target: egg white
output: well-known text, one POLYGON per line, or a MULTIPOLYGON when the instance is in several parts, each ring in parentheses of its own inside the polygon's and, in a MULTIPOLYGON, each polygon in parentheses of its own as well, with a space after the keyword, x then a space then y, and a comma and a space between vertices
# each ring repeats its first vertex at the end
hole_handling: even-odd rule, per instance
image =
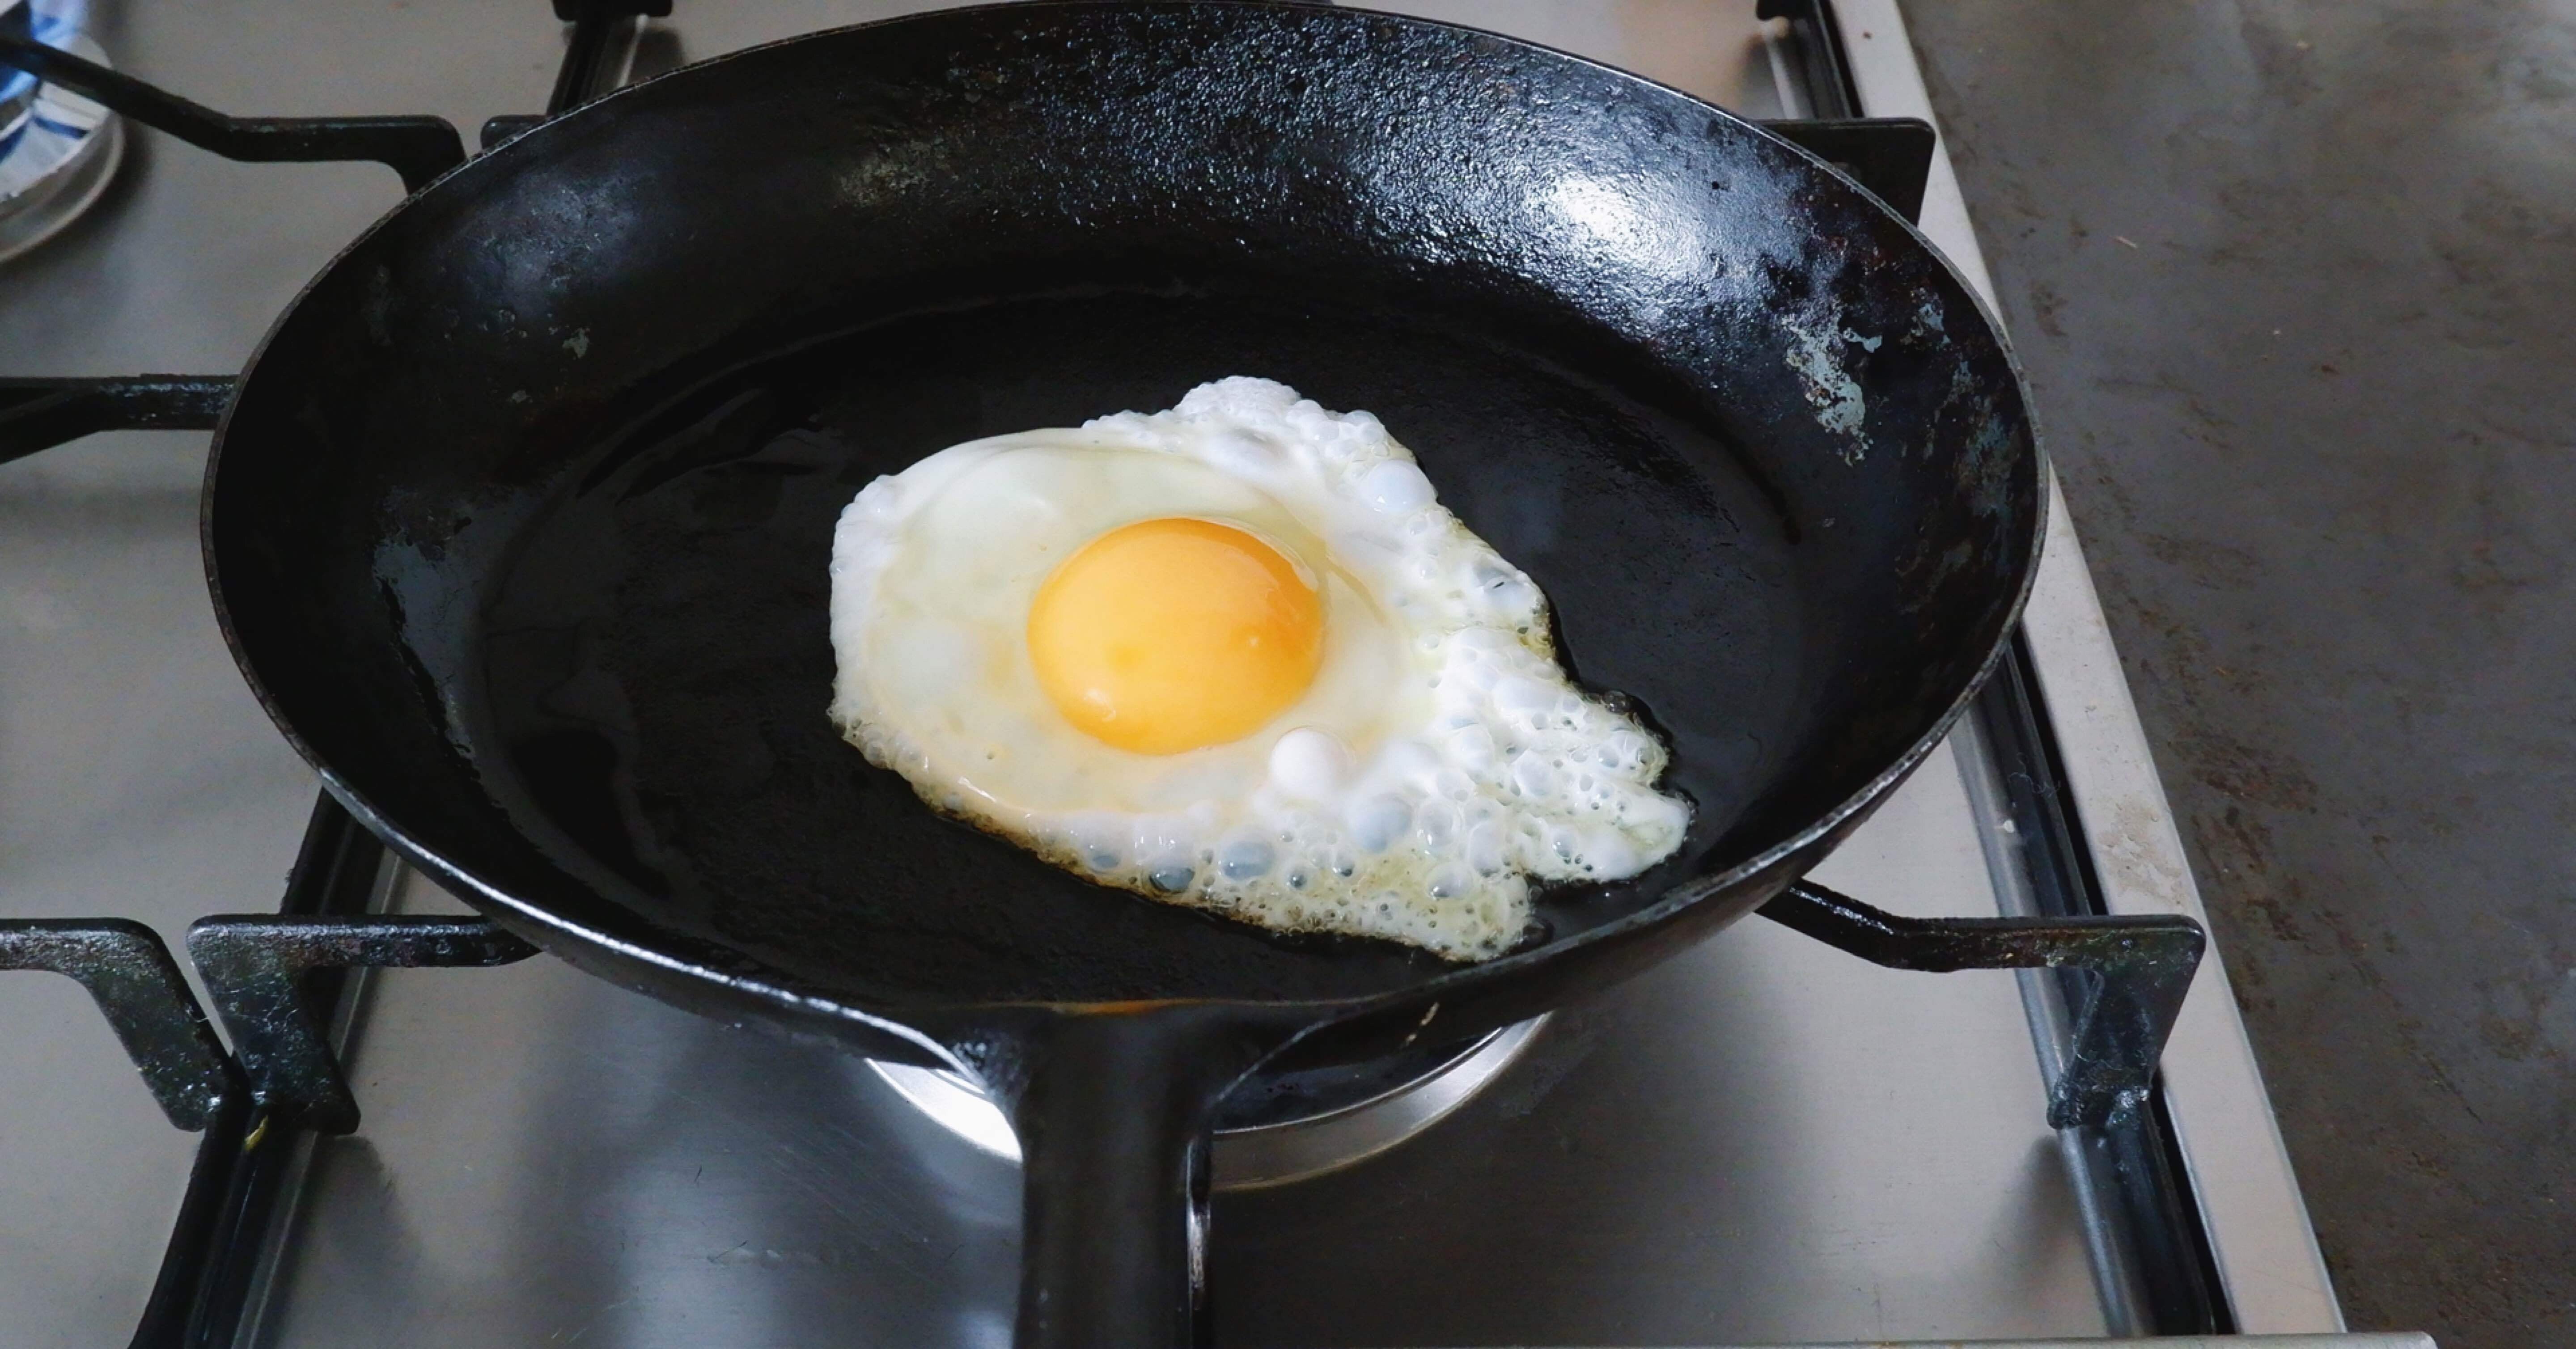
POLYGON ((838 663, 831 717, 872 762, 902 774, 927 801, 1098 881, 1287 931, 1333 932, 1406 941, 1459 961, 1491 957, 1520 940, 1530 921, 1530 882, 1630 877, 1678 848, 1690 815, 1686 801, 1657 790, 1667 751, 1636 719, 1573 686, 1554 656, 1540 590, 1446 510, 1412 456, 1368 412, 1331 413, 1273 381, 1235 377, 1199 387, 1168 412, 1101 417, 1077 429, 1034 430, 957 445, 865 487, 842 515, 833 541, 831 634, 838 663), (1300 701, 1244 739, 1171 755, 1140 755, 1098 742, 1059 715, 1038 683, 1024 640, 1031 599, 1059 563, 1102 532, 1172 515, 1223 521, 1257 534, 1303 567, 1324 592, 1325 648, 1318 676, 1300 701))

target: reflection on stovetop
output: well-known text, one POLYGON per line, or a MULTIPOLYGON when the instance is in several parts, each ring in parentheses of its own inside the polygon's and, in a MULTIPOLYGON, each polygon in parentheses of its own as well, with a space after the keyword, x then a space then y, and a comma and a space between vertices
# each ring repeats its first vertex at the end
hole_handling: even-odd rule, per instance
MULTIPOLYGON (((2104 1327, 2013 980, 1997 973, 1938 978, 1882 970, 1768 924, 1748 923, 1593 1005, 1565 1012, 1495 1084, 1423 1136, 1332 1176, 1220 1197, 1211 1256, 1220 1341, 1231 1344, 1796 1342, 1876 1334, 2100 1334, 2104 1327)), ((725 1029, 540 960, 496 970, 371 972, 349 1066, 369 1113, 359 1136, 317 1140, 260 1342, 284 1346, 378 1343, 386 1326, 460 1343, 532 1342, 580 1331, 607 1344, 812 1343, 833 1331, 861 1343, 1006 1343, 1016 1284, 1017 1175, 1011 1165, 922 1117, 859 1061, 725 1029)), ((1887 893, 1901 880, 1915 912, 1956 911, 1984 899, 1985 874, 1946 755, 1906 789, 1823 876, 1847 888, 1887 893)), ((457 904, 414 879, 401 904, 452 912, 457 904)))

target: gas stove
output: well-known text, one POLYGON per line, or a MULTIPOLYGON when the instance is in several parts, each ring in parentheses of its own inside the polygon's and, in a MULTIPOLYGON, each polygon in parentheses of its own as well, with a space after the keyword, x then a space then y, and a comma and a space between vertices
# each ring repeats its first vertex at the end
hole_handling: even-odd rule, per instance
MULTIPOLYGON (((227 391, 220 378, 97 379, 143 369, 233 370, 300 283, 372 218, 463 151, 455 125, 489 145, 632 78, 775 38, 938 6, 877 0, 741 0, 724 6, 512 0, 358 6, 0 4, 0 20, 80 60, 38 56, 0 175, 0 367, 0 542, 0 965, 74 974, 0 980, 0 1292, 12 1342, 37 1345, 1008 1344, 1015 1301, 1019 1189, 1010 1130, 964 1078, 848 1058, 695 1018, 538 957, 384 854, 316 785, 241 685, 207 611, 194 542, 201 434, 210 419, 227 391)), ((1800 893, 1604 998, 1492 1036, 1347 1073, 1264 1077, 1230 1103, 1208 1261, 1220 1344, 1733 1344, 2340 1332, 2342 1323, 2217 958, 2197 953, 2199 903, 2063 509, 2021 637, 1972 719, 1800 893)), ((1893 2, 1419 0, 1385 7, 1510 32, 1639 71, 1776 126, 1909 212, 1982 290, 1984 271, 1893 2)))

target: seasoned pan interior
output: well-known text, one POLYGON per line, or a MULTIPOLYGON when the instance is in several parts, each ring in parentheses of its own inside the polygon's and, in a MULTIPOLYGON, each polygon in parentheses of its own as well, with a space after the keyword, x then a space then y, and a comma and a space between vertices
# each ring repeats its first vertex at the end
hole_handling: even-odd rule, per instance
POLYGON ((1577 61, 1461 30, 1280 8, 1067 6, 967 12, 815 37, 679 73, 567 118, 466 168, 390 219, 326 273, 263 350, 223 439, 209 503, 209 547, 229 625, 254 680, 307 750, 410 840, 480 881, 620 939, 860 1003, 1358 995, 1438 973, 1438 960, 1383 943, 1281 938, 1084 883, 928 809, 839 740, 823 714, 833 665, 824 625, 831 520, 862 483, 961 439, 1168 405, 1193 384, 1229 373, 1278 378, 1335 409, 1368 408, 1418 453, 1446 503, 1548 591, 1577 677, 1634 696, 1674 746, 1674 782, 1698 808, 1690 845, 1635 884, 1550 894, 1543 939, 1563 941, 1799 833, 1898 759, 1966 687, 2009 613, 2037 519, 2036 465, 2008 361, 1957 281, 1890 215, 1789 149, 1676 94, 1577 61))

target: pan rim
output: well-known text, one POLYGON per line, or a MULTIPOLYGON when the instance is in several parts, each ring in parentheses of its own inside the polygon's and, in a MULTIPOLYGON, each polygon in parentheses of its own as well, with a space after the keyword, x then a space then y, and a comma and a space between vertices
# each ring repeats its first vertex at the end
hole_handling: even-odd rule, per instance
MULTIPOLYGON (((603 109, 655 86, 769 51, 899 25, 952 21, 996 13, 1202 10, 1211 6, 1461 33, 1582 67, 1673 99, 1791 152, 1905 232, 1972 305, 2004 361, 2029 439, 2035 502, 2017 581, 1987 652, 1936 717, 1890 764, 1800 829, 1721 870, 1683 880, 1627 915, 1479 963, 1456 965, 1390 989, 1346 998, 1302 1001, 1187 996, 1116 1004, 1124 1010, 1219 1005, 1306 1012, 1312 1028, 1460 995, 1582 950, 1657 927, 1705 901, 1776 874, 1783 886, 1822 857, 1791 865, 1866 817, 1940 746, 2002 663, 2035 587, 2053 505, 2054 477, 2024 368, 1995 309, 1963 270, 1917 226, 1833 164, 1760 124, 1671 85, 1578 54, 1464 24, 1360 8, 1269 0, 996 0, 818 30, 728 52, 633 83, 468 158, 397 202, 324 263, 281 310, 249 354, 211 441, 199 502, 200 553, 218 626, 249 687, 282 735, 351 814, 405 859, 477 907, 531 933, 552 934, 694 982, 716 986, 793 1020, 847 1025, 902 1042, 945 1064, 963 1067, 942 1040, 912 1022, 1099 1009, 1103 1001, 990 1000, 853 1002, 803 991, 766 961, 753 961, 761 976, 724 971, 567 915, 493 885, 418 838, 362 794, 300 734, 255 666, 227 605, 216 547, 216 486, 235 415, 265 356, 315 291, 406 211, 477 166, 532 154, 603 109)), ((674 937, 724 950, 721 942, 674 933, 674 937)))

